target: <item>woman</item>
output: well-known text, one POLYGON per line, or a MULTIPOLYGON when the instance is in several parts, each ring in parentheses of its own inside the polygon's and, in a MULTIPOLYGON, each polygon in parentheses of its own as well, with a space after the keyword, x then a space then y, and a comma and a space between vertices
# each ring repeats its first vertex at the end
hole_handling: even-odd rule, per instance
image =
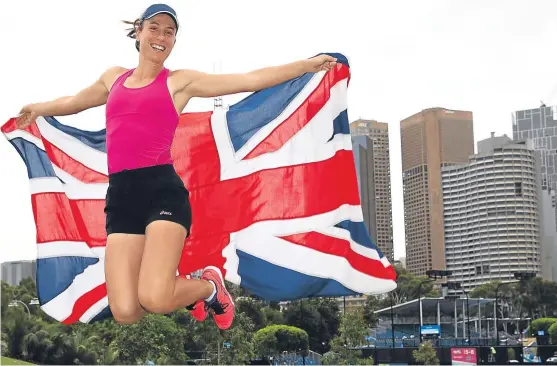
POLYGON ((187 307, 198 321, 204 320, 210 311, 219 329, 229 329, 234 318, 234 303, 226 288, 220 271, 215 267, 204 268, 200 279, 176 277, 176 271, 191 224, 191 211, 188 199, 189 194, 173 167, 170 155, 171 145, 180 115, 192 97, 211 97, 242 92, 253 92, 279 84, 308 72, 316 72, 334 67, 337 59, 323 55, 281 66, 265 68, 244 74, 212 75, 190 70, 167 70, 164 65, 174 46, 179 25, 176 12, 165 4, 153 4, 135 22, 129 37, 136 39, 136 47, 139 52, 139 62, 136 68, 113 67, 103 73, 95 83, 75 95, 47 102, 27 105, 21 111, 18 121, 19 128, 32 124, 38 116, 64 116, 106 104, 106 134, 109 182, 105 205, 107 238, 105 257, 105 273, 109 304, 115 320, 120 323, 133 323, 140 319, 146 311, 161 314, 169 313, 179 308, 187 307))

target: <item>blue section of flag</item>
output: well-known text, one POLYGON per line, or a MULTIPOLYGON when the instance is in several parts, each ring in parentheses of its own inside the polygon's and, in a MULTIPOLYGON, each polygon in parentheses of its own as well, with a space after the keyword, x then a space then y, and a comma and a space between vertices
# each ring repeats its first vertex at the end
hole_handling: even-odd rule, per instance
POLYGON ((52 117, 45 117, 45 120, 54 127, 59 130, 77 139, 83 143, 96 150, 106 153, 106 131, 105 129, 97 131, 86 131, 62 124, 52 117))
POLYGON ((316 56, 324 54, 331 56, 337 59, 337 63, 339 63, 348 66, 346 67, 350 67, 349 62, 347 57, 342 54, 338 53, 330 53, 326 52, 324 53, 320 53, 316 55, 316 56))
POLYGON ((26 165, 29 179, 35 178, 56 177, 56 175, 54 171, 50 160, 46 152, 38 147, 34 144, 22 138, 15 138, 9 141, 18 152, 26 165))
POLYGON ((80 274, 89 266, 98 262, 99 258, 92 258, 72 256, 63 256, 65 257, 42 258, 37 260, 37 292, 40 305, 45 304, 57 296, 70 286, 76 276, 80 274))
POLYGON ((90 324, 91 323, 109 318, 113 317, 111 310, 109 306, 106 307, 94 317, 90 320, 90 324))
POLYGON ((255 295, 270 301, 285 301, 303 298, 310 294, 314 297, 343 296, 357 295, 357 293, 347 288, 335 280, 311 276, 282 267, 270 263, 257 257, 251 255, 240 250, 236 250, 239 260, 238 273, 241 278, 241 286, 247 289, 255 295))
POLYGON ((259 91, 251 95, 247 98, 230 107, 227 113, 227 120, 228 128, 233 147, 237 151, 258 131, 263 127, 279 116, 287 107, 291 102, 303 89, 315 74, 311 73, 306 73, 298 78, 285 82, 276 86, 259 91))
POLYGON ((335 135, 339 134, 343 134, 350 135, 350 130, 348 117, 347 110, 343 110, 333 121, 333 133, 331 137, 328 141, 331 141, 334 137, 335 135))
POLYGON ((363 222, 354 222, 349 220, 345 220, 335 225, 335 227, 347 230, 350 234, 352 240, 357 243, 363 246, 376 250, 381 258, 385 256, 383 254, 380 250, 373 242, 365 225, 363 222))

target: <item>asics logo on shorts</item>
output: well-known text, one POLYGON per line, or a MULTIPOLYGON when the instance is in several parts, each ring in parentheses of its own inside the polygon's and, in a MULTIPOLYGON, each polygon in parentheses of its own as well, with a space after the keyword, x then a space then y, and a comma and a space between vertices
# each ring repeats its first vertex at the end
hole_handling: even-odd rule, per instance
POLYGON ((172 213, 170 213, 172 212, 162 211, 158 214, 163 215, 172 215, 172 213))

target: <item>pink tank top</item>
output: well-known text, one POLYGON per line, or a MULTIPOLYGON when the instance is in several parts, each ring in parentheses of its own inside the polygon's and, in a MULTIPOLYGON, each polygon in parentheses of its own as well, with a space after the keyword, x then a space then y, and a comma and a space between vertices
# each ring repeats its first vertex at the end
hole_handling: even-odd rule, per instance
POLYGON ((168 69, 164 68, 150 85, 138 88, 129 88, 124 86, 124 82, 134 69, 128 71, 117 79, 111 89, 106 105, 106 140, 109 174, 115 173, 119 171, 172 163, 170 151, 179 117, 174 105, 167 85, 168 69))

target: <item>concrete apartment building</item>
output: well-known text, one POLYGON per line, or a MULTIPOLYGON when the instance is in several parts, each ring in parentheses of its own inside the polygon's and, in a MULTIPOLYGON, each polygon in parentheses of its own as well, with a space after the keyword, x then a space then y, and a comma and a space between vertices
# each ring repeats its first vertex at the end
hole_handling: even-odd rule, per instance
POLYGON ((492 137, 478 142, 478 153, 471 156, 467 164, 444 167, 442 171, 445 247, 447 269, 453 272, 449 279, 460 282, 467 291, 484 283, 495 280, 509 281, 514 279, 514 272, 525 271, 541 274, 541 197, 539 155, 533 149, 532 141, 513 142, 507 135, 495 137, 492 133, 492 137))

